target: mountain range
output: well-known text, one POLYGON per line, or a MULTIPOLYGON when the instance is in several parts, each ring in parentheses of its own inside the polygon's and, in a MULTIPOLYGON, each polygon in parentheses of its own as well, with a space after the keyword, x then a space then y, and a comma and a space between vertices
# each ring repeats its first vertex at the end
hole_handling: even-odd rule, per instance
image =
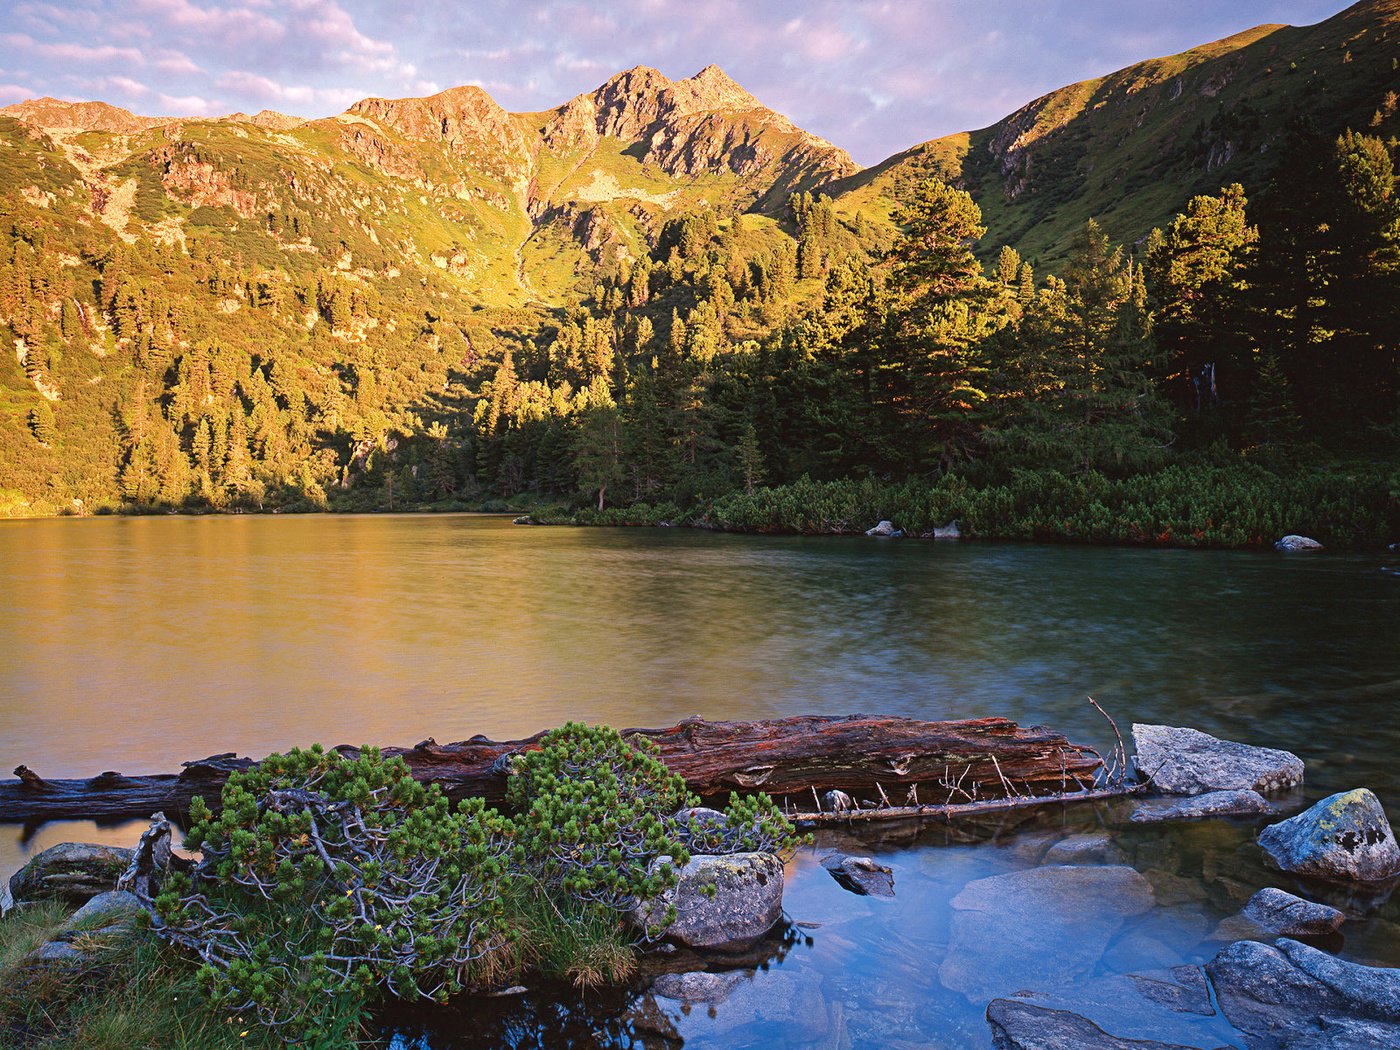
MULTIPOLYGON (((0 486, 22 504, 108 501, 144 430, 147 407, 168 422, 184 456, 195 456, 197 414, 184 404, 182 369, 234 376, 220 387, 254 414, 263 383, 272 391, 267 412, 304 420, 283 435, 324 478, 334 473, 310 451, 321 447, 343 473, 390 430, 414 434, 434 420, 470 422, 485 382, 516 345, 516 366, 565 314, 641 264, 662 266, 678 220, 694 219, 727 238, 732 289, 790 270, 797 280, 770 282, 763 305, 726 321, 728 339, 763 338, 822 296, 824 269, 798 266, 796 195, 829 198, 827 242, 874 258, 896 236, 895 210, 931 174, 971 192, 985 218, 984 258, 1010 244, 1042 272, 1054 272, 1087 218, 1097 218, 1115 242, 1134 244, 1199 194, 1260 182, 1290 121, 1305 116, 1330 135, 1350 126, 1393 141, 1399 130, 1400 0, 1365 0, 1314 27, 1265 26, 1047 93, 987 128, 920 143, 868 169, 759 101, 714 65, 680 81, 638 66, 546 112, 509 113, 478 87, 460 86, 423 99, 365 98, 337 116, 309 121, 269 111, 210 119, 140 116, 104 103, 35 99, 0 109, 0 317, 15 351, 0 358, 0 486)), ((642 297, 636 306, 660 334, 697 300, 642 297)))

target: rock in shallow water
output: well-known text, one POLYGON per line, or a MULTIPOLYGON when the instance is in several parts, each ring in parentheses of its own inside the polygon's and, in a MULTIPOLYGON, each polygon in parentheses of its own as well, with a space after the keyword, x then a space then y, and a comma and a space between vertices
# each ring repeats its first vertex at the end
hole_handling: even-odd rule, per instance
POLYGON ((837 853, 822 859, 822 865, 840 885, 856 894, 889 897, 894 897, 894 882, 891 868, 877 863, 872 858, 863 856, 849 856, 837 853))
POLYGON ((1348 879, 1366 882, 1385 881, 1400 874, 1400 850, 1380 802, 1372 792, 1363 788, 1330 796, 1299 815, 1266 828, 1259 834, 1259 843, 1271 861, 1284 871, 1330 879, 1348 879))
POLYGON ((950 902, 954 910, 948 954, 939 971, 943 985, 976 1000, 1008 992, 1008 980, 1023 986, 1038 982, 1057 982, 1090 973, 1126 917, 1142 914, 1153 906, 1153 891, 1148 881, 1131 867, 1046 866, 972 881, 950 902))
POLYGON ((1305 764, 1297 756, 1287 751, 1258 747, 1220 739, 1190 728, 1135 723, 1132 733, 1137 753, 1136 762, 1139 772, 1150 778, 1154 787, 1162 793, 1192 795, 1215 791, 1236 790, 1272 792, 1302 784, 1305 764))
POLYGON ((1339 929, 1346 917, 1342 911, 1324 904, 1309 901, 1277 888, 1271 887, 1257 891, 1238 915, 1223 920, 1212 935, 1212 939, 1223 940, 1245 939, 1262 935, 1272 937, 1325 936, 1339 929))
POLYGON ((991 1030, 995 1050, 1201 1050, 1198 1046, 1147 1040, 1124 1039, 1110 1034, 1083 1016, 1067 1010, 1055 1010, 1016 1000, 996 999, 989 1005, 986 1017, 991 1030))
POLYGON ((1234 1026, 1251 1037, 1246 1046, 1286 1047, 1290 1050, 1391 1050, 1400 1045, 1400 971, 1349 963, 1285 937, 1271 945, 1245 940, 1226 946, 1205 968, 1212 982, 1221 1011, 1234 1026))
POLYGON ((1130 819, 1133 823, 1157 823, 1259 814, 1270 811, 1269 803, 1258 792, 1251 790, 1232 790, 1228 791, 1215 791, 1183 799, 1155 799, 1144 802, 1133 813, 1130 819))
POLYGON ((997 1050, 1158 1050, 1187 1047, 1197 1050, 1226 1046, 1262 1050, 1391 1050, 1400 1045, 1400 971, 1348 963, 1286 938, 1271 945, 1245 940, 1224 947, 1208 965, 1092 979, 1039 991, 1027 991, 993 1002, 986 1013, 997 1050))
POLYGON ((1312 538, 1296 534, 1290 534, 1284 536, 1274 544, 1275 550, 1286 552, 1311 551, 1324 549, 1321 543, 1312 538))
POLYGON ((127 868, 133 855, 132 849, 92 844, 62 843, 42 851, 10 878, 9 887, 15 904, 43 900, 54 899, 81 906, 94 896, 114 889, 117 880, 127 868))
POLYGON ((669 905, 676 905, 677 918, 665 931, 666 938, 691 948, 743 949, 771 929, 781 917, 784 880, 782 860, 767 853, 744 853, 720 856, 695 855, 679 873, 678 885, 632 911, 633 922, 642 927, 662 921, 669 905))

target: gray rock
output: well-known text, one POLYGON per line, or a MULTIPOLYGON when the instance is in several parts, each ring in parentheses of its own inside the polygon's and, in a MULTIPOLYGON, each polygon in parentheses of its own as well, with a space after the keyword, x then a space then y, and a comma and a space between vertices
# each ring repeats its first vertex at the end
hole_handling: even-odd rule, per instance
POLYGON ((1323 878, 1378 882, 1400 875, 1400 850, 1380 802, 1372 792, 1362 788, 1329 796, 1299 815, 1266 828, 1259 834, 1259 843, 1271 861, 1284 871, 1323 878))
POLYGON ((961 538, 961 533, 956 520, 952 520, 947 526, 941 527, 935 527, 932 531, 932 538, 941 540, 948 539, 955 540, 961 538))
POLYGON ((994 1050, 1200 1050, 1200 1047, 1149 1040, 1123 1039, 1108 1033, 1085 1017, 1067 1010, 1055 1010, 1012 999, 995 999, 988 1007, 986 1015, 991 1030, 994 1050))
POLYGON ((722 1003, 745 977, 743 972, 732 971, 724 973, 694 972, 661 974, 652 982, 651 989, 654 995, 684 1003, 722 1003))
POLYGON ((1121 863, 1124 857, 1106 833, 1070 835, 1058 841, 1045 853, 1043 862, 1048 865, 1121 863))
POLYGON ((1400 970, 1370 967, 1345 961, 1283 937, 1272 945, 1243 940, 1225 947, 1206 967, 1222 1012, 1235 1027, 1246 1034, 1248 1047, 1285 1047, 1291 1050, 1387 1050, 1400 1046, 1400 970))
POLYGON ((1047 866, 970 881, 951 902, 953 911, 949 949, 940 969, 941 983, 973 1000, 986 1000, 1038 982, 1061 982, 1090 973, 1126 917, 1146 913, 1153 905, 1153 890, 1145 878, 1130 867, 1047 866), (1046 952, 1045 944, 1057 945, 1055 952, 1046 952))
POLYGON ((1283 537, 1273 545, 1276 551, 1290 552, 1320 550, 1324 549, 1321 543, 1311 538, 1295 534, 1290 534, 1283 537))
POLYGON ((84 959, 86 954, 70 943, 61 941, 52 941, 44 944, 36 949, 27 957, 27 961, 40 964, 80 964, 84 959))
POLYGON ((93 844, 61 843, 45 850, 33 858, 9 879, 9 887, 15 904, 55 898, 77 906, 83 904, 96 895, 111 890, 130 863, 133 853, 131 849, 93 844))
POLYGON ((774 855, 762 853, 741 853, 721 856, 695 855, 679 873, 678 885, 633 909, 632 920, 643 928, 663 922, 668 906, 675 905, 677 918, 665 929, 665 937, 688 947, 738 949, 747 946, 771 929, 781 917, 784 876, 783 863, 774 855))
POLYGON ((822 859, 822 865, 840 885, 856 894, 889 897, 894 897, 894 881, 891 868, 878 863, 868 856, 849 856, 837 853, 822 859))
POLYGON ((1271 808, 1267 800, 1254 790, 1230 790, 1211 792, 1183 799, 1155 799, 1144 801, 1129 818, 1134 823, 1157 823, 1195 820, 1218 817, 1250 815, 1268 812, 1271 808))
POLYGON ((1267 937, 1323 936, 1337 931, 1347 917, 1343 912, 1327 905, 1309 901, 1277 888, 1270 887, 1258 891, 1238 914, 1221 922, 1212 935, 1213 940, 1231 940, 1267 937))
POLYGON ((1263 794, 1302 784, 1305 764, 1295 755, 1286 751, 1252 746, 1219 739, 1194 729, 1135 723, 1133 730, 1137 766, 1140 773, 1150 778, 1156 789, 1164 793, 1192 795, 1221 790, 1251 790, 1263 794))
POLYGON ((878 524, 865 532, 865 536, 891 537, 900 532, 889 520, 881 520, 878 524))
POLYGON ((856 804, 850 795, 843 791, 832 789, 822 795, 822 800, 829 811, 837 813, 847 812, 856 809, 856 804))
POLYGON ((78 929, 117 925, 126 926, 135 922, 145 911, 143 904, 133 893, 114 890, 101 893, 92 898, 72 915, 64 925, 64 929, 78 929))

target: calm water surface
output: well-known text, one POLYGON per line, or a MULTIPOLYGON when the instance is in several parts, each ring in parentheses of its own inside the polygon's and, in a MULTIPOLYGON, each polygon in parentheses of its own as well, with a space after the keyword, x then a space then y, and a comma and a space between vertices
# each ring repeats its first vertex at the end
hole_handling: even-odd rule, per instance
MULTIPOLYGON (((1083 699, 1091 693, 1123 723, 1160 720, 1297 752, 1308 761, 1308 797, 1363 784, 1400 807, 1400 556, 1316 556, 727 536, 676 530, 525 529, 498 517, 158 517, 0 523, 0 769, 23 762, 47 777, 177 770, 182 761, 229 749, 254 756, 312 741, 394 743, 524 735, 572 718, 622 725, 664 725, 694 713, 713 719, 863 711, 942 719, 996 714, 1049 725, 1104 749, 1112 736, 1083 699)), ((1054 981, 1207 960, 1219 946, 1208 934, 1261 885, 1292 885, 1262 866, 1250 825, 1220 821, 1167 831, 1124 828, 1121 814, 1104 808, 1007 821, 969 831, 900 832, 860 843, 824 839, 790 866, 787 913, 819 927, 791 927, 753 958, 734 960, 735 984, 722 1002, 684 1009, 639 987, 585 1002, 554 991, 393 1022, 403 1047, 600 1045, 985 1046, 983 1011, 990 996, 1054 981), (987 954, 954 923, 951 901, 970 881, 1041 864, 1058 838, 1108 832, 1112 843, 1093 863, 1127 863, 1152 881, 1157 904, 1146 914, 1111 923, 1106 945, 1067 969, 1051 965, 1064 948, 1050 928, 1042 952, 1016 965, 987 954), (818 866, 819 853, 836 845, 869 853, 895 868, 898 898, 878 902, 845 894, 818 866), (970 956, 988 977, 970 989, 943 964, 970 956)), ((1400 911, 1368 901, 1344 930, 1343 956, 1400 965, 1400 911)), ((0 827, 0 874, 43 845, 69 838, 131 842, 133 829, 52 824, 36 831, 0 827)), ((1228 1033, 1201 1032, 1203 1046, 1228 1042, 1228 1033)))

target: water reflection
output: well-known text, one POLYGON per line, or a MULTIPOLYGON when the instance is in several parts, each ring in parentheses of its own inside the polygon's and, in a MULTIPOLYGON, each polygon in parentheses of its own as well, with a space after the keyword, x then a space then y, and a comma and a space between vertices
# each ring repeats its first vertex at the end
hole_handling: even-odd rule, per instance
MULTIPOLYGON (((1209 961, 1236 933, 1218 929, 1261 887, 1273 885, 1319 899, 1322 888, 1266 869, 1250 821, 1213 821, 1174 827, 1129 825, 1123 806, 1100 806, 1007 815, 957 827, 907 825, 860 829, 860 834, 826 832, 790 865, 785 905, 789 926, 755 958, 734 960, 668 956, 648 961, 634 986, 594 997, 550 986, 507 998, 462 1000, 448 1010, 408 1011, 383 1018, 385 1033, 396 1033, 397 1046, 426 1050, 567 1046, 699 1048, 745 1046, 990 1048, 985 1012, 989 999, 1025 990, 1094 989, 1085 981, 1209 961), (869 855, 895 871, 896 895, 892 900, 856 896, 841 888, 818 863, 831 848, 869 855), (1024 886, 1067 869, 1142 887, 1150 907, 1123 908, 1108 894, 1069 900, 1047 879, 1050 896, 1038 898, 1024 886), (958 908, 967 890, 990 886, 1015 890, 1021 897, 986 895, 998 906, 983 915, 958 908), (712 975, 689 986, 675 976, 695 969, 712 975), (1008 937, 1018 923, 1025 936, 1008 937)), ((1373 899, 1324 945, 1346 958, 1378 965, 1400 965, 1400 905, 1373 899)), ((1159 1038, 1168 1022, 1173 1042, 1195 1046, 1239 1045, 1239 1036, 1218 1014, 1190 1013, 1122 1019, 1120 1035, 1130 1038, 1159 1038)))
MULTIPOLYGON (((0 522, 0 769, 24 762, 46 777, 177 769, 180 761, 227 749, 257 756, 295 744, 518 736, 574 718, 624 725, 662 725, 694 713, 717 719, 864 711, 937 718, 997 714, 1054 727, 1106 751, 1112 736, 1082 698, 1091 693, 1122 721, 1163 721, 1297 752, 1308 762, 1308 798, 1365 784, 1398 810, 1400 579, 1372 558, 721 536, 675 530, 522 529, 475 517, 229 518, 0 522)), ((1219 949, 1215 928, 1266 884, 1325 899, 1324 891, 1266 870, 1250 823, 1216 821, 1176 828, 1128 826, 1112 807, 1001 816, 956 827, 893 826, 829 836, 792 864, 785 908, 794 924, 764 958, 714 966, 707 999, 686 1004, 654 970, 634 987, 586 997, 555 988, 384 1018, 401 1047, 688 1046, 987 1047, 986 998, 1021 990, 1028 974, 1065 982, 1206 961, 1219 949), (972 918, 979 881, 1058 864, 1129 870, 1107 877, 1152 897, 1149 908, 1091 915, 1092 933, 1030 913, 1041 935, 1018 948, 1025 963, 991 952, 999 939, 972 918), (818 865, 821 849, 866 853, 895 870, 895 900, 854 897, 818 865)), ((1400 965, 1400 907, 1382 898, 1343 900, 1342 956, 1367 963, 1400 965)), ((143 825, 48 825, 26 842, 23 829, 0 829, 0 875, 46 844, 70 839, 131 844, 143 825)), ((1216 1018, 1187 1017, 1181 1043, 1227 1044, 1216 1018)))

